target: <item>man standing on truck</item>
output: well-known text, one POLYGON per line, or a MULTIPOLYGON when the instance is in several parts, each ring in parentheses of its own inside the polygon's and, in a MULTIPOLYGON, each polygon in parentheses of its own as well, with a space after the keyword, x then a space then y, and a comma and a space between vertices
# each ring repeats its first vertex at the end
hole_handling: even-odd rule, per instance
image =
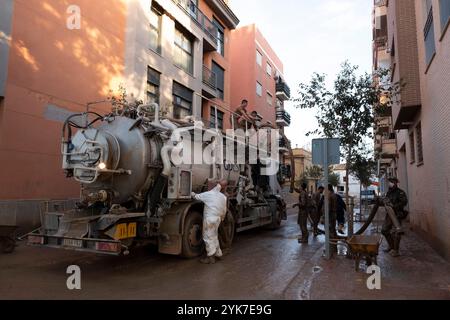
POLYGON ((202 229, 204 243, 206 248, 207 257, 200 260, 201 263, 208 264, 214 264, 216 261, 216 257, 220 259, 223 255, 220 247, 218 231, 220 224, 225 218, 227 211, 227 198, 225 194, 227 184, 227 180, 222 180, 212 190, 200 194, 192 193, 193 198, 204 203, 203 222, 203 231, 202 229))
POLYGON ((254 126, 257 119, 248 113, 247 109, 248 105, 248 101, 245 99, 243 100, 242 100, 241 104, 235 111, 232 116, 234 124, 235 129, 239 128, 244 129, 249 129, 253 126, 254 126))

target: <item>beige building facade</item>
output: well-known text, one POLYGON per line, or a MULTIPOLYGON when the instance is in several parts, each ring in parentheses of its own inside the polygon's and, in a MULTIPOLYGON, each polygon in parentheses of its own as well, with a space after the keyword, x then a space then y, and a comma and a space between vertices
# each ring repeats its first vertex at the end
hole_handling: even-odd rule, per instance
MULTIPOLYGON (((294 161, 295 172, 295 176, 294 180, 295 180, 297 185, 305 177, 308 182, 308 190, 311 192, 316 192, 316 186, 317 182, 318 181, 306 176, 306 172, 308 168, 312 167, 312 156, 311 152, 303 148, 294 148, 292 150, 294 161)), ((291 166, 291 160, 290 156, 287 156, 285 162, 286 165, 291 166)))
MULTIPOLYGON (((383 157, 379 156, 384 175, 398 176, 400 185, 408 194, 411 226, 421 235, 445 258, 450 259, 450 135, 449 129, 450 121, 450 32, 448 27, 450 22, 450 2, 445 0, 427 0, 421 1, 405 0, 395 1, 375 1, 375 9, 379 4, 385 8, 387 25, 386 51, 390 56, 391 81, 402 80, 405 84, 398 102, 393 105, 391 115, 386 119, 388 130, 395 134, 395 149, 389 150, 395 155, 387 161, 383 161, 383 157)), ((374 67, 377 68, 377 52, 374 48, 374 67)), ((382 15, 382 10, 374 10, 382 15)))

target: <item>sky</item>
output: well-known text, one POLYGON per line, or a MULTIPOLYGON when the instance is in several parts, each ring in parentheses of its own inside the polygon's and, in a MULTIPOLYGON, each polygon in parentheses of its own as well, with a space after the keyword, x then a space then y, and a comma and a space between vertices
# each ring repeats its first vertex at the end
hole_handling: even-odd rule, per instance
MULTIPOLYGON (((240 20, 241 27, 255 22, 283 63, 286 80, 291 89, 291 95, 295 98, 299 83, 308 83, 314 72, 326 74, 330 84, 339 70, 341 63, 347 60, 360 67, 360 71, 370 72, 372 68, 372 18, 373 0, 230 0, 230 5, 240 20)), ((286 131, 288 137, 292 142, 293 147, 310 147, 312 137, 306 137, 306 133, 316 128, 317 124, 314 111, 296 109, 290 101, 286 105, 286 110, 291 114, 292 122, 290 127, 286 131)))

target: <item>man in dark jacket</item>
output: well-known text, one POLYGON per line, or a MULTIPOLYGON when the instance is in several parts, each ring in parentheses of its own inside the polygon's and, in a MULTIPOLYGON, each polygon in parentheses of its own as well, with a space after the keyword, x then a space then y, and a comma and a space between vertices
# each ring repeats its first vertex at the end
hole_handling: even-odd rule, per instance
POLYGON ((338 194, 336 194, 337 202, 337 210, 336 215, 338 226, 338 233, 343 234, 344 234, 345 218, 345 213, 347 209, 346 204, 342 197, 338 194))
MULTIPOLYGON (((400 224, 403 219, 405 219, 408 213, 404 208, 408 203, 407 195, 403 190, 398 187, 398 182, 399 182, 397 178, 389 178, 389 189, 386 195, 388 201, 388 205, 391 205, 400 224)), ((382 233, 385 237, 388 243, 389 247, 385 252, 389 252, 391 256, 395 257, 399 257, 399 248, 401 237, 401 233, 392 229, 394 229, 394 223, 387 213, 382 229, 382 233)))
POLYGON ((314 208, 311 217, 313 224, 314 236, 316 236, 324 233, 318 227, 320 221, 323 215, 324 199, 324 188, 325 187, 321 186, 317 189, 319 190, 314 194, 313 198, 314 208))

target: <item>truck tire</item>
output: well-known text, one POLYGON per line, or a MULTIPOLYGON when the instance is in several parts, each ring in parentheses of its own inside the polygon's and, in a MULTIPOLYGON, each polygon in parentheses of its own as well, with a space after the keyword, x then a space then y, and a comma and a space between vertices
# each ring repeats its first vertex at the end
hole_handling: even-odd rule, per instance
POLYGON ((11 253, 14 251, 15 247, 15 240, 9 237, 5 237, 0 239, 1 245, 1 251, 4 253, 11 253))
POLYGON ((282 220, 282 209, 280 205, 277 205, 277 209, 272 218, 272 223, 267 227, 271 230, 275 230, 279 228, 280 228, 282 220))
POLYGON ((203 253, 204 249, 204 243, 202 237, 202 233, 203 217, 199 212, 195 211, 191 211, 186 216, 183 228, 182 243, 182 252, 181 256, 185 258, 194 258, 199 256, 203 253))
POLYGON ((235 235, 235 220, 233 216, 230 212, 228 212, 224 220, 220 225, 219 230, 219 240, 220 246, 222 250, 231 248, 232 243, 235 235))

